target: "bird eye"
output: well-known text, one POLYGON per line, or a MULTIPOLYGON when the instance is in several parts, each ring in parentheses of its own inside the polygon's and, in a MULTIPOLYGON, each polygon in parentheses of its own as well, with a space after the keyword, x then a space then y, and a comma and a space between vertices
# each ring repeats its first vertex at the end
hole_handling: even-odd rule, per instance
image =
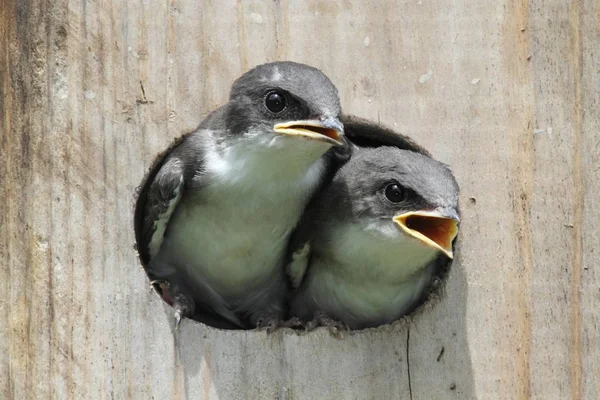
POLYGON ((270 91, 266 96, 265 100, 265 104, 268 110, 274 113, 278 113, 282 111, 286 108, 286 100, 285 95, 277 91, 270 91))
POLYGON ((405 193, 401 186, 400 185, 396 183, 391 183, 393 184, 388 184, 385 188, 385 197, 390 201, 394 203, 398 203, 403 201, 405 198, 405 193))

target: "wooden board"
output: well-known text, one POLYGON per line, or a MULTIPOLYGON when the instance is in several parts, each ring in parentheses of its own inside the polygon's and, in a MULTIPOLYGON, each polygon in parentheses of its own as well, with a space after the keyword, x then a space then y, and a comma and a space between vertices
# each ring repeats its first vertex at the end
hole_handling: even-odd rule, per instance
POLYGON ((114 1, 84 0, 33 2, 2 0, 0 7, 0 363, 0 399, 74 398, 313 399, 525 399, 600 399, 600 206, 600 4, 596 1, 487 0, 315 1, 114 1), (410 135, 453 168, 462 189, 461 203, 463 219, 459 253, 441 297, 410 318, 385 328, 360 332, 338 341, 322 330, 305 336, 285 330, 269 336, 259 332, 220 332, 186 320, 177 334, 173 334, 169 310, 151 290, 133 249, 132 213, 134 193, 153 157, 176 137, 194 128, 209 111, 226 101, 231 81, 256 64, 281 59, 305 62, 320 68, 337 84, 345 112, 377 120, 410 135))

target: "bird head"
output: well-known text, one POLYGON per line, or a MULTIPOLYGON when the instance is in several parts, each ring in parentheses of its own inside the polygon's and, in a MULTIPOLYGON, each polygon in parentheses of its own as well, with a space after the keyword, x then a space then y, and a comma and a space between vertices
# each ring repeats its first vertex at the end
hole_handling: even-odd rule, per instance
POLYGON ((320 70, 306 65, 293 62, 274 62, 255 67, 236 80, 231 89, 227 121, 229 130, 237 136, 255 139, 258 135, 262 144, 269 146, 281 143, 319 148, 323 152, 333 146, 341 146, 345 144, 343 126, 339 119, 341 111, 337 88, 320 70))
MULTIPOLYGON (((379 147, 371 149, 362 149, 354 154, 350 161, 338 172, 328 190, 338 190, 337 214, 342 213, 355 223, 365 227, 372 233, 392 240, 403 239, 445 254, 449 258, 453 258, 452 243, 458 232, 459 217, 458 208, 459 187, 447 166, 425 155, 390 147, 379 147)), ((331 199, 337 198, 329 194, 331 199)))

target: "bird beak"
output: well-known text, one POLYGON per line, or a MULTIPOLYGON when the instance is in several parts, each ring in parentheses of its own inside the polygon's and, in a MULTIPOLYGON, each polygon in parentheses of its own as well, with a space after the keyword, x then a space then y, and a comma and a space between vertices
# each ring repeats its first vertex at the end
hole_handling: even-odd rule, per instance
POLYGON ((301 120, 275 124, 273 129, 278 134, 302 137, 311 140, 323 141, 335 145, 343 145, 342 137, 343 135, 343 125, 337 118, 331 117, 320 120, 301 120))
POLYGON ((453 259, 452 243, 458 232, 459 215, 453 210, 446 210, 444 211, 426 211, 408 212, 394 217, 393 220, 404 232, 413 237, 420 240, 427 245, 439 250, 445 254, 448 258, 453 259))

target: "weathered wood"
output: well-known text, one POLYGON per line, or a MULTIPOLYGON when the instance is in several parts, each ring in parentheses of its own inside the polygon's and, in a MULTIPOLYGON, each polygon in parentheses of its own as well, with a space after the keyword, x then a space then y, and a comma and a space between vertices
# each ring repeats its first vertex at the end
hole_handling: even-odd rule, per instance
POLYGON ((135 398, 268 399, 371 398, 594 399, 600 397, 600 209, 596 200, 600 193, 600 4, 596 1, 433 0, 369 1, 100 1, 94 0, 34 2, 1 0, 0 11, 0 303, 0 398, 135 398), (462 228, 458 256, 441 297, 409 319, 381 329, 364 331, 337 341, 322 330, 305 336, 294 333, 220 332, 185 320, 177 336, 171 332, 170 310, 152 293, 132 247, 133 194, 154 156, 175 137, 195 127, 207 112, 226 101, 231 81, 253 65, 278 59, 291 59, 320 67, 338 86, 345 111, 380 121, 414 137, 439 159, 451 165, 462 188, 462 228))

